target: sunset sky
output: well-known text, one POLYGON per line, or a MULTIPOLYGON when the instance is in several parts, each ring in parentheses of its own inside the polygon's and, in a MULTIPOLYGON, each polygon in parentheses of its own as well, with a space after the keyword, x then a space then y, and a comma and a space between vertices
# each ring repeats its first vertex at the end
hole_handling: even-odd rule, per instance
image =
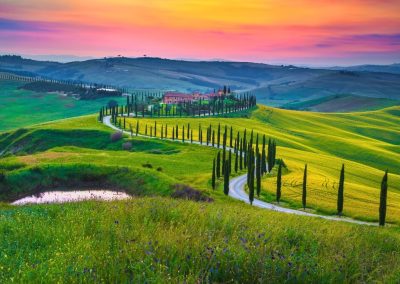
POLYGON ((200 59, 217 59, 279 63, 307 64, 312 65, 347 65, 367 63, 387 64, 400 61, 400 0, 387 1, 369 0, 323 0, 319 1, 299 0, 286 1, 270 0, 226 0, 222 1, 200 0, 84 0, 0 0, 0 54, 49 55, 72 55, 97 57, 121 55, 134 57, 142 55, 171 58, 200 59))

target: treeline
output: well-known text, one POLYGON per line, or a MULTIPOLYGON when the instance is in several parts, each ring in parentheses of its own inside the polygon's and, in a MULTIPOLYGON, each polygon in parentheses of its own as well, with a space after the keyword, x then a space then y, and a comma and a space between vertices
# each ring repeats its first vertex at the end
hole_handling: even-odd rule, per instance
POLYGON ((132 94, 127 97, 126 105, 116 106, 106 106, 101 108, 99 112, 99 121, 103 120, 104 116, 111 115, 114 122, 121 116, 142 117, 160 117, 207 116, 223 115, 248 109, 256 106, 256 97, 248 93, 244 94, 236 95, 233 94, 214 97, 210 100, 202 100, 190 102, 182 102, 175 104, 161 104, 158 98, 143 94, 142 95, 132 94))

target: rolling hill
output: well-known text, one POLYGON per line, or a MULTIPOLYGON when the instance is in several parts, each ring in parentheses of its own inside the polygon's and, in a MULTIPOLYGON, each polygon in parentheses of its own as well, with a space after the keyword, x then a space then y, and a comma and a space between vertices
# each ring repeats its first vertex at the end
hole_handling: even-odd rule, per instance
MULTIPOLYGON (((222 179, 217 179, 217 189, 212 191, 210 182, 213 159, 219 150, 209 147, 133 136, 114 141, 109 138, 114 130, 97 121, 96 115, 65 119, 0 133, 0 199, 5 202, 49 190, 59 190, 107 188, 113 190, 122 190, 135 196, 132 200, 108 202, 95 201, 57 205, 29 205, 17 207, 0 202, 0 248, 4 255, 0 259, 0 281, 7 282, 11 279, 21 282, 47 280, 56 282, 61 279, 72 282, 115 281, 193 282, 205 280, 215 282, 230 279, 246 282, 255 282, 266 279, 273 282, 342 282, 380 280, 395 282, 400 272, 399 253, 400 196, 399 139, 400 107, 392 107, 376 111, 341 114, 330 114, 293 111, 260 106, 244 115, 223 117, 187 118, 139 118, 142 134, 146 125, 170 125, 184 126, 190 123, 194 130, 194 139, 198 139, 197 125, 232 126, 235 132, 253 129, 255 133, 276 139, 278 146, 278 158, 283 159, 288 168, 284 170, 281 205, 294 208, 300 208, 302 171, 304 164, 308 162, 308 211, 331 215, 335 213, 338 175, 341 164, 346 164, 344 215, 349 217, 371 221, 377 220, 380 182, 385 169, 389 169, 388 226, 381 228, 336 222, 257 209, 224 195, 222 191, 222 179), (212 202, 197 202, 172 198, 178 184, 182 184, 211 198, 212 202), (123 145, 128 142, 132 143, 132 149, 124 150, 123 145)), ((274 198, 276 185, 276 168, 271 174, 263 177, 261 199, 271 202, 274 198)), ((127 122, 136 125, 137 119, 131 118, 127 122)))
POLYGON ((265 64, 242 62, 195 61, 172 60, 157 58, 127 58, 123 57, 96 59, 84 61, 66 63, 46 62, 24 59, 17 56, 0 56, 0 70, 23 74, 37 75, 60 80, 74 80, 113 85, 135 89, 149 89, 191 91, 197 90, 206 91, 226 85, 237 91, 252 90, 257 94, 259 102, 279 106, 296 101, 302 101, 346 93, 359 96, 400 100, 400 74, 389 73, 390 69, 386 73, 363 70, 356 70, 352 71, 340 70, 317 69, 291 66, 277 66, 265 64))

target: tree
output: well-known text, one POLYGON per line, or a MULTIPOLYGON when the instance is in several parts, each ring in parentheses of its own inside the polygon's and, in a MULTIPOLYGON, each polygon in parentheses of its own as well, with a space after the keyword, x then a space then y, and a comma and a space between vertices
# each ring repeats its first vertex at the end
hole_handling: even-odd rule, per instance
POLYGON ((256 169, 256 188, 258 198, 260 196, 261 186, 261 156, 259 152, 257 150, 256 169))
POLYGON ((387 203, 387 199, 388 179, 388 171, 387 169, 382 180, 381 185, 380 197, 379 216, 379 224, 380 226, 384 226, 385 225, 386 213, 387 203))
POLYGON ((277 184, 276 199, 278 203, 279 204, 281 196, 281 191, 282 179, 281 181, 282 177, 281 178, 282 174, 282 163, 279 163, 278 171, 277 176, 277 184))
POLYGON ((136 136, 138 136, 139 130, 139 121, 137 121, 136 128, 136 136))
POLYGON ((229 194, 229 172, 228 161, 225 161, 224 166, 225 164, 224 175, 224 194, 227 195, 229 194))
POLYGON ((341 170, 339 183, 338 192, 337 207, 338 215, 341 216, 343 211, 344 195, 344 177, 345 179, 344 173, 345 169, 344 168, 344 163, 341 170))
POLYGON ((218 179, 221 175, 220 166, 221 154, 219 150, 217 156, 216 172, 217 177, 218 179))
POLYGON ((306 202, 307 188, 307 164, 306 164, 304 169, 303 182, 302 200, 303 209, 305 210, 306 206, 306 202))
MULTIPOLYGON (((235 155, 235 173, 239 172, 238 171, 238 150, 236 150, 235 155)), ((236 140, 236 145, 238 143, 236 140)))
POLYGON ((254 198, 254 162, 253 164, 249 166, 249 174, 250 172, 249 179, 250 179, 248 187, 249 187, 249 200, 251 205, 253 204, 254 198))
POLYGON ((218 124, 217 137, 217 148, 220 148, 220 123, 218 124))
POLYGON ((212 187, 215 191, 216 177, 216 173, 215 175, 216 167, 216 162, 215 157, 213 161, 212 177, 212 187))
POLYGON ((267 172, 266 167, 266 150, 265 152, 266 143, 265 134, 263 137, 262 151, 261 158, 261 173, 264 174, 267 172))

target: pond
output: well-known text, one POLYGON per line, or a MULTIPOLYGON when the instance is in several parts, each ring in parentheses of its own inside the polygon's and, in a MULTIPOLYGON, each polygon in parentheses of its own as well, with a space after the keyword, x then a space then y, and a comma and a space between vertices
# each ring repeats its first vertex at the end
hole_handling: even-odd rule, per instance
POLYGON ((45 192, 22 198, 12 203, 13 205, 36 204, 58 203, 73 202, 88 200, 103 200, 107 201, 118 200, 122 200, 131 198, 131 196, 123 192, 112 191, 108 190, 75 190, 73 191, 51 191, 45 192))

